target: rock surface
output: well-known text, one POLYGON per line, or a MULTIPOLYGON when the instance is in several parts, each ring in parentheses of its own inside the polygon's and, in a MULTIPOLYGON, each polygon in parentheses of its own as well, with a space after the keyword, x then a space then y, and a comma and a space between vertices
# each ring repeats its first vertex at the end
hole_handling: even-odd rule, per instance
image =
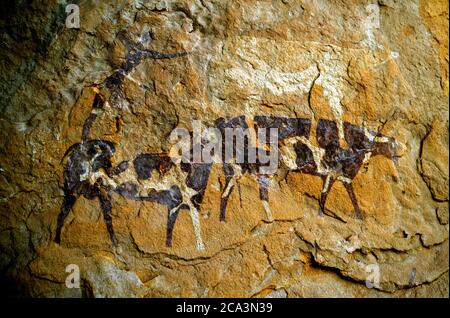
POLYGON ((1 14, 0 82, 2 94, 0 106, 0 269, 8 294, 43 297, 448 297, 448 164, 448 2, 442 0, 384 1, 209 1, 80 1, 80 29, 65 27, 66 9, 55 0, 11 3, 1 14), (213 166, 199 215, 205 251, 198 251, 188 211, 181 212, 175 225, 173 247, 165 246, 167 208, 158 203, 129 200, 115 193, 112 197, 112 218, 119 245, 112 246, 98 201, 80 197, 65 221, 60 246, 54 242, 57 217, 63 201, 63 155, 70 146, 82 140, 83 124, 89 115, 98 84, 122 66, 128 49, 118 34, 123 30, 129 39, 157 52, 192 52, 187 56, 162 60, 145 59, 123 79, 119 104, 99 111, 87 137, 112 141, 116 146, 113 160, 116 164, 145 152, 169 152, 169 135, 176 126, 192 130, 192 121, 198 119, 210 124, 220 117, 267 115, 308 118, 312 120, 311 142, 317 145, 314 134, 318 120, 327 119, 340 123, 349 122, 394 137, 398 144, 398 163, 381 156, 371 158, 353 180, 354 192, 366 218, 355 219, 352 203, 342 183, 337 181, 327 197, 325 216, 318 217, 322 178, 300 173, 276 174, 268 191, 274 222, 267 222, 255 179, 246 174, 240 179, 241 199, 236 189, 230 195, 226 222, 219 221, 219 207, 225 180, 220 164, 213 166), (67 265, 76 264, 80 268, 81 288, 66 288, 67 265), (379 274, 379 282, 369 283, 374 271, 379 274))

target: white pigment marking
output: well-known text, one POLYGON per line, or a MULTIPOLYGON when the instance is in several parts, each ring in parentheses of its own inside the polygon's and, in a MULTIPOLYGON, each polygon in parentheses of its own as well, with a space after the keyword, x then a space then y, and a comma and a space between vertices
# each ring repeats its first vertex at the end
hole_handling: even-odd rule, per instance
POLYGON ((293 72, 284 72, 274 69, 258 69, 236 68, 232 68, 225 71, 228 76, 238 83, 241 88, 245 88, 251 91, 257 91, 257 88, 269 90, 272 94, 278 96, 287 93, 295 92, 306 93, 308 92, 313 80, 317 75, 317 68, 313 65, 303 71, 293 72))

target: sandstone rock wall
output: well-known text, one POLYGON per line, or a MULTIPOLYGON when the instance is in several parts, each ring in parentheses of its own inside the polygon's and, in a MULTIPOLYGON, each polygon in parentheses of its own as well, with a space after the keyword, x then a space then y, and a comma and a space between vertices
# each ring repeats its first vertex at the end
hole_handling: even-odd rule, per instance
POLYGON ((65 4, 52 0, 11 3, 1 14, 0 185, 0 269, 7 294, 41 297, 388 297, 448 297, 448 2, 439 0, 325 1, 208 1, 79 1, 80 29, 65 27, 65 4), (96 93, 106 97, 110 107, 98 110, 87 137, 115 143, 114 164, 135 158, 140 153, 167 153, 171 146, 169 135, 176 126, 192 130, 192 121, 198 119, 210 126, 217 118, 261 115, 311 119, 311 144, 317 147, 317 123, 324 118, 338 124, 341 147, 347 148, 342 129, 344 121, 396 139, 398 161, 381 156, 370 158, 353 179, 353 189, 365 218, 356 219, 353 204, 342 182, 337 181, 328 193, 324 216, 318 217, 323 181, 319 176, 291 171, 279 171, 272 179, 268 194, 274 222, 267 221, 255 178, 247 173, 240 178, 240 195, 235 186, 228 203, 226 223, 219 220, 219 208, 226 181, 221 165, 213 165, 199 213, 205 249, 198 251, 189 212, 181 211, 174 229, 172 247, 166 246, 167 208, 161 204, 128 199, 116 193, 112 193, 112 220, 119 245, 112 246, 98 200, 79 196, 63 225, 60 245, 54 242, 58 216, 64 199, 64 154, 68 148, 82 140, 83 126, 91 112, 96 93), (118 103, 113 103, 114 91, 104 86, 104 80, 124 65, 129 48, 119 35, 160 53, 191 52, 187 55, 171 59, 144 59, 122 78, 118 103), (66 288, 67 265, 76 263, 81 271, 81 289, 66 288), (374 268, 379 272, 379 284, 366 284, 374 268))

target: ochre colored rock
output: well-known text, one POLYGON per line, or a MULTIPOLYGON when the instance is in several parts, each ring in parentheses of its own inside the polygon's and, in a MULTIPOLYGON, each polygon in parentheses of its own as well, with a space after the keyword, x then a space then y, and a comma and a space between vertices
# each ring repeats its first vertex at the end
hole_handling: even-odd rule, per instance
MULTIPOLYGON (((63 24, 65 11, 54 1, 45 1, 38 12, 30 12, 22 1, 10 6, 14 13, 0 21, 2 35, 0 85, 0 269, 3 282, 11 282, 13 296, 54 297, 448 297, 448 1, 379 1, 249 1, 245 0, 153 1, 121 3, 113 1, 80 2, 80 29, 69 29, 63 24), (223 164, 213 164, 198 212, 199 231, 205 247, 199 249, 196 227, 188 209, 181 209, 173 229, 172 245, 166 244, 169 210, 163 199, 150 201, 123 191, 111 191, 111 217, 118 246, 112 244, 97 192, 79 196, 64 221, 59 245, 55 241, 59 214, 70 191, 67 180, 71 155, 95 139, 115 148, 106 161, 116 167, 127 160, 128 170, 116 174, 104 164, 95 175, 82 169, 93 167, 99 145, 89 150, 92 161, 77 171, 75 183, 89 177, 91 184, 134 177, 134 160, 141 154, 168 155, 174 143, 170 136, 175 127, 193 131, 193 120, 201 120, 204 126, 211 126, 220 118, 244 117, 254 125, 256 115, 309 119, 311 125, 307 142, 314 155, 321 155, 320 124, 324 119, 336 123, 338 151, 325 154, 341 164, 355 148, 351 139, 345 140, 345 123, 373 132, 371 145, 394 138, 396 150, 377 156, 375 149, 361 148, 368 156, 353 178, 339 178, 327 192, 323 189, 327 179, 315 174, 292 170, 283 157, 276 173, 269 178, 268 202, 273 218, 268 217, 255 175, 247 173, 234 180, 224 220, 220 220, 222 195, 227 188, 223 164), (186 52, 190 54, 157 60, 132 54, 148 50, 165 53, 186 52), (80 288, 69 288, 66 284, 71 264, 79 267, 80 288), (345 186, 350 180, 362 218, 358 218, 354 203, 345 186), (328 195, 321 214, 322 191, 328 195)), ((140 192, 150 188, 148 180, 135 180, 140 192)), ((162 178, 165 167, 161 163, 151 178, 162 178)), ((169 181, 170 185, 187 185, 180 175, 169 181)), ((339 174, 340 167, 330 165, 328 175, 339 174)), ((343 168, 351 167, 355 161, 344 163, 343 168)))

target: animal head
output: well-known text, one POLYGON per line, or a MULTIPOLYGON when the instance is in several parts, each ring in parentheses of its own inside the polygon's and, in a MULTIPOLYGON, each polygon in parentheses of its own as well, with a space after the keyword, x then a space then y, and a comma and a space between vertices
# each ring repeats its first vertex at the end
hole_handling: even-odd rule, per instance
POLYGON ((372 155, 382 155, 396 162, 398 158, 397 153, 397 144, 394 138, 392 137, 384 136, 378 133, 374 138, 373 143, 373 148, 372 155))
POLYGON ((65 189, 71 191, 75 191, 89 176, 92 172, 96 172, 101 168, 108 172, 112 167, 111 158, 115 151, 115 147, 113 143, 105 140, 90 140, 88 141, 74 144, 65 152, 63 159, 67 157, 67 162, 64 171, 64 175, 65 189))
POLYGON ((93 171, 97 171, 100 168, 109 168, 111 164, 111 158, 115 152, 115 148, 114 143, 104 140, 89 140, 84 142, 75 144, 70 147, 64 154, 63 159, 68 157, 68 163, 73 165, 77 162, 86 162, 90 164, 93 171))
POLYGON ((371 152, 373 156, 378 155, 383 155, 395 162, 398 158, 397 153, 397 148, 398 144, 393 137, 385 136, 379 132, 371 131, 363 127, 356 126, 348 123, 344 123, 344 132, 346 141, 350 148, 354 150, 360 151, 371 152))

